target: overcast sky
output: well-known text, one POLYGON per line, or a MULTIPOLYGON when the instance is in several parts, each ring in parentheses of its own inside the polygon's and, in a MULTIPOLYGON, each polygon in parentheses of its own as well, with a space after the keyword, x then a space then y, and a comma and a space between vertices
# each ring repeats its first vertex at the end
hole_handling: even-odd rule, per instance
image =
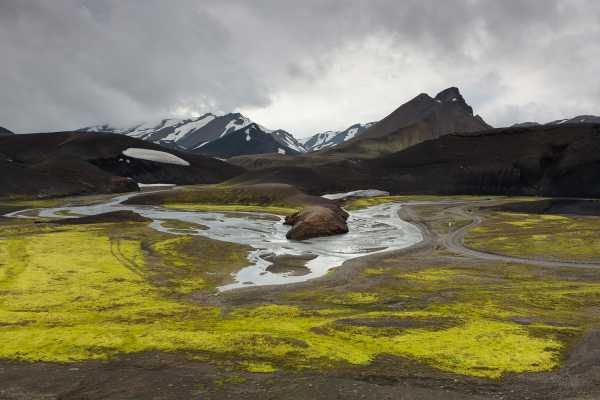
POLYGON ((284 128, 300 138, 321 131, 380 119, 422 91, 433 95, 449 86, 458 86, 466 99, 485 120, 496 127, 535 119, 541 122, 582 114, 600 114, 600 1, 596 0, 388 0, 213 0, 0 0, 0 124, 17 132, 64 130, 102 123, 121 126, 168 117, 239 111, 269 128, 284 128))

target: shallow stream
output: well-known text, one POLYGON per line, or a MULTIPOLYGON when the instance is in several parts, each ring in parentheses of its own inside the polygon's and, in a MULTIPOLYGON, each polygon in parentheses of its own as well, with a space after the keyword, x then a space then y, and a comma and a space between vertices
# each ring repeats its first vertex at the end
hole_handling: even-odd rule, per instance
MULTIPOLYGON (((234 283, 219 287, 220 291, 255 285, 285 284, 305 281, 325 275, 329 269, 339 266, 347 260, 366 255, 405 248, 423 240, 420 230, 415 226, 402 220, 398 214, 401 205, 397 203, 387 203, 351 212, 348 221, 349 233, 335 236, 299 241, 288 241, 285 236, 290 226, 283 225, 283 218, 259 213, 202 212, 196 211, 172 210, 156 206, 142 206, 121 204, 135 193, 116 197, 106 203, 82 206, 70 206, 42 209, 37 212, 40 217, 68 218, 70 214, 95 215, 118 210, 130 210, 153 220, 151 227, 157 230, 171 234, 184 234, 176 229, 167 228, 163 223, 167 220, 178 220, 202 225, 208 229, 186 230, 185 234, 201 235, 212 239, 248 245, 255 249, 248 254, 249 265, 234 274, 234 283), (264 259, 274 255, 314 256, 304 264, 311 271, 301 276, 290 273, 274 273, 266 270, 272 263, 264 259)), ((24 210, 8 215, 24 217, 31 214, 31 210, 24 210)))

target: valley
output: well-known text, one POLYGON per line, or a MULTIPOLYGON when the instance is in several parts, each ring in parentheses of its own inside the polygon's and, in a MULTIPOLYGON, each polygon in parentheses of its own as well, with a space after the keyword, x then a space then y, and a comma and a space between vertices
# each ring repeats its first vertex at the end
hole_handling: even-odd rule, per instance
MULTIPOLYGON (((136 194, 114 199, 106 195, 33 203, 3 202, 3 209, 22 209, 0 220, 1 288, 0 320, 4 339, 0 342, 2 395, 32 399, 53 396, 68 398, 142 398, 160 390, 164 399, 198 396, 202 398, 261 397, 270 392, 290 396, 289 387, 303 388, 297 396, 365 398, 392 396, 402 384, 402 392, 420 398, 571 398, 580 392, 595 393, 600 383, 593 372, 598 360, 588 351, 598 345, 600 313, 596 306, 600 296, 600 251, 591 246, 577 262, 571 255, 578 238, 561 238, 565 228, 553 229, 553 225, 600 229, 596 216, 540 213, 539 199, 490 196, 386 196, 348 201, 345 207, 358 213, 371 210, 375 217, 388 208, 421 235, 401 247, 350 259, 321 276, 285 284, 218 290, 247 267, 255 243, 233 238, 220 227, 219 217, 243 230, 244 222, 259 218, 247 228, 284 229, 279 217, 269 213, 269 200, 264 203, 266 215, 221 209, 214 199, 212 211, 119 204, 136 202, 136 194), (500 248, 485 235, 526 225, 528 238, 562 244, 550 255, 506 244, 500 248), (483 253, 504 254, 507 258, 492 259, 468 252, 471 248, 483 253), (574 265, 548 266, 545 262, 567 261, 574 265), (528 213, 496 210, 528 207, 528 213), (113 211, 126 212, 116 220, 107 216, 113 211), (99 215, 92 219, 64 218, 92 214, 99 215)), ((173 196, 206 197, 208 192, 237 193, 238 201, 251 190, 200 186, 138 194, 139 198, 172 200, 173 196)), ((308 251, 318 251, 328 239, 301 244, 308 251)), ((589 208, 583 200, 574 210, 589 208)))

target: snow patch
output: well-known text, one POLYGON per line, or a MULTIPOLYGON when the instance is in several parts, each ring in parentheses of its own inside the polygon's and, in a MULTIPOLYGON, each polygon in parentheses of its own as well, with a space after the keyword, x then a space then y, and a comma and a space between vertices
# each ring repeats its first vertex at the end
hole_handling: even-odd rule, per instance
POLYGON ((284 154, 283 155, 287 154, 285 150, 281 148, 278 148, 277 152, 280 154, 284 154))
POLYGON ((333 200, 344 199, 352 197, 362 197, 362 198, 366 197, 387 196, 391 193, 375 189, 369 189, 365 190, 359 190, 348 192, 342 193, 328 194, 321 196, 326 199, 333 200))
POLYGON ((209 114, 197 119, 179 126, 173 132, 162 140, 177 141, 188 135, 191 132, 201 129, 216 118, 213 114, 209 114))
POLYGON ((224 130, 220 135, 219 137, 222 137, 231 132, 239 130, 244 128, 252 123, 249 119, 243 116, 239 117, 241 118, 237 118, 231 121, 225 126, 224 130))
POLYGON ((359 129, 357 128, 351 128, 346 135, 345 139, 346 141, 351 139, 355 136, 359 129))
POLYGON ((128 148, 121 153, 124 155, 133 158, 162 163, 185 166, 189 166, 191 164, 189 162, 178 157, 170 153, 154 150, 139 148, 128 148))

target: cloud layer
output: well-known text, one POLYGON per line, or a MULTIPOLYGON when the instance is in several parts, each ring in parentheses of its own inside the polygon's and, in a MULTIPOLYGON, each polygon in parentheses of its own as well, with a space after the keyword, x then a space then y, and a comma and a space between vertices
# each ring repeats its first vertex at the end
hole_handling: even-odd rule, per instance
POLYGON ((600 3, 594 0, 497 1, 493 0, 306 0, 301 2, 289 0, 180 0, 169 2, 157 0, 4 0, 0 1, 0 124, 18 132, 70 129, 100 123, 123 125, 170 116, 198 115, 207 112, 241 111, 266 126, 286 129, 302 137, 320 130, 343 128, 355 122, 377 120, 422 91, 432 94, 448 86, 459 86, 474 109, 493 125, 500 126, 528 120, 546 121, 579 114, 600 114, 600 3))

